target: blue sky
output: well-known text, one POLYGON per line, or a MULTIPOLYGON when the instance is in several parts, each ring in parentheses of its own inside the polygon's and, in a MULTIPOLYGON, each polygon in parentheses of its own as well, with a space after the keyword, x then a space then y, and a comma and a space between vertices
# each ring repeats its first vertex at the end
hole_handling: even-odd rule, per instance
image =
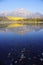
POLYGON ((38 12, 43 13, 43 0, 0 0, 0 11, 13 11, 20 8, 23 8, 29 11, 34 12, 38 12))

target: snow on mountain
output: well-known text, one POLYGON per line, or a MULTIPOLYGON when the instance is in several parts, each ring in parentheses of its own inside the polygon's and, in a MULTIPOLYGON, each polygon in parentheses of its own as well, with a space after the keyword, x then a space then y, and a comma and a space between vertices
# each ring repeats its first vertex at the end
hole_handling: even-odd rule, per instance
POLYGON ((43 15, 42 14, 37 12, 38 13, 32 13, 30 12, 25 10, 24 8, 19 8, 21 9, 18 9, 14 11, 8 12, 6 11, 0 12, 0 16, 14 16, 27 18, 32 18, 43 17, 43 15))

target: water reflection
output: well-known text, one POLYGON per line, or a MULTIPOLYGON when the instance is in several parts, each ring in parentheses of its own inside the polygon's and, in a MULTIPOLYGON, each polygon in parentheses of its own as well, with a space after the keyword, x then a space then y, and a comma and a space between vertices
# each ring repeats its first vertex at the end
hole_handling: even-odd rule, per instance
POLYGON ((0 28, 0 65, 43 65, 43 27, 41 26, 21 26, 23 27, 9 28, 0 28), (6 34, 5 35, 5 33, 6 33, 6 34), (24 35, 21 35, 22 34, 24 35))
POLYGON ((0 28, 0 32, 15 32, 19 34, 25 34, 27 32, 36 31, 40 31, 42 28, 43 30, 43 28, 40 24, 40 26, 34 25, 36 26, 32 25, 34 26, 26 25, 21 27, 7 28, 0 28))

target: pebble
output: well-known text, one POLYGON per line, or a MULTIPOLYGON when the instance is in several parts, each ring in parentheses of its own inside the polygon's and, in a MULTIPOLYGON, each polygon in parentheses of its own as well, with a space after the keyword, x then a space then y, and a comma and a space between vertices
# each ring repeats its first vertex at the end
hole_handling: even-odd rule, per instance
POLYGON ((9 65, 14 65, 12 63, 9 65))
POLYGON ((43 52, 42 55, 43 57, 43 52))
POLYGON ((16 64, 17 62, 18 61, 13 62, 16 64))
POLYGON ((31 60, 30 56, 28 59, 31 60))
POLYGON ((40 58, 41 61, 43 61, 43 58, 40 58))

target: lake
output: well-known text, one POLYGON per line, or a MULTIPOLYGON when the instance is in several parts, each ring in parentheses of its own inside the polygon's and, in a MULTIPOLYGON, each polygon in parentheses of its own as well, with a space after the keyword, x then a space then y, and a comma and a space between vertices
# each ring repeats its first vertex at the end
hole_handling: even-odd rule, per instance
POLYGON ((34 25, 36 26, 28 25, 25 25, 25 26, 10 28, 0 28, 0 65, 43 65, 43 26, 39 25, 38 26, 34 25))

